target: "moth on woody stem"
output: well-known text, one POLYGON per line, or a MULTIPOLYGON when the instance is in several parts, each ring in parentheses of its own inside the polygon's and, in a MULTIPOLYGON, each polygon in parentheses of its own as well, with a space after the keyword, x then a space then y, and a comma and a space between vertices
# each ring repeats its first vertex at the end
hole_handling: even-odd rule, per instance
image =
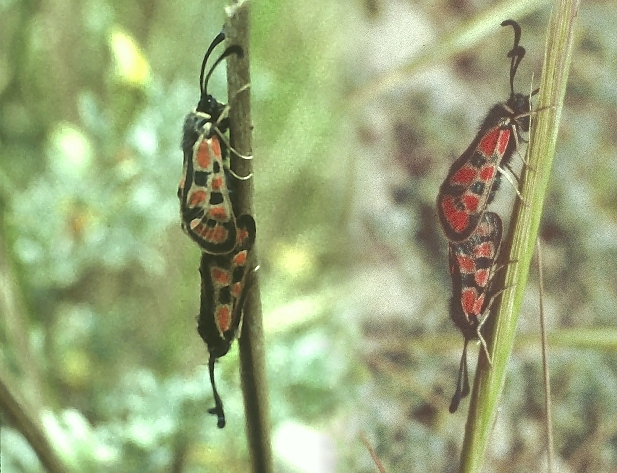
POLYGON ((449 243, 449 263, 453 289, 450 307, 450 315, 453 321, 461 331, 464 337, 464 345, 459 370, 456 389, 449 410, 452 413, 456 411, 461 400, 469 394, 469 386, 467 362, 467 343, 473 339, 479 339, 488 361, 492 364, 487 345, 480 330, 487 319, 494 298, 503 291, 496 291, 491 287, 493 277, 497 269, 496 263, 502 241, 503 225, 500 217, 495 213, 488 211, 483 214, 480 222, 471 236, 464 243, 449 243))
POLYGON ((455 243, 464 241, 472 235, 488 205, 492 201, 499 186, 502 169, 507 166, 518 146, 519 140, 523 141, 522 132, 528 132, 530 125, 530 97, 536 94, 538 89, 529 96, 514 92, 514 79, 519 65, 525 54, 525 48, 519 45, 521 30, 519 24, 512 20, 505 20, 500 26, 512 26, 514 30, 514 45, 507 55, 511 59, 510 72, 510 98, 504 103, 494 105, 481 125, 478 133, 469 147, 452 165, 446 178, 440 188, 437 198, 437 211, 440 223, 448 240, 455 243))
POLYGON ((184 123, 182 145, 184 156, 182 177, 178 189, 182 227, 191 239, 197 243, 202 252, 200 265, 201 283, 201 297, 197 331, 209 350, 209 372, 215 404, 209 412, 217 416, 219 428, 223 428, 226 423, 223 405, 215 384, 214 367, 217 360, 227 354, 235 338, 239 336, 242 323, 244 302, 250 281, 249 256, 256 237, 256 226, 252 215, 243 214, 236 218, 230 195, 235 188, 231 178, 242 179, 229 169, 227 140, 224 134, 229 129, 228 108, 207 92, 208 81, 216 67, 227 57, 233 54, 243 56, 240 46, 229 46, 217 59, 207 74, 205 73, 208 60, 214 49, 226 38, 222 31, 213 41, 204 56, 200 77, 200 99, 195 110, 188 114, 184 123))
POLYGON ((226 423, 223 404, 216 387, 214 376, 214 365, 219 358, 227 354, 235 338, 239 336, 242 323, 244 301, 248 290, 250 274, 248 264, 249 253, 253 246, 255 240, 256 230, 255 221, 251 215, 240 215, 237 220, 237 238, 236 245, 233 251, 225 255, 213 255, 202 253, 200 271, 202 280, 200 313, 198 319, 198 333, 206 344, 209 352, 209 374, 216 406, 208 412, 217 416, 219 428, 223 428, 226 423))
POLYGON ((182 145, 184 155, 183 171, 178 190, 182 228, 192 240, 198 244, 202 252, 213 254, 223 254, 231 252, 235 248, 237 228, 235 216, 229 196, 227 173, 234 175, 228 168, 228 153, 227 140, 224 134, 228 129, 227 106, 218 101, 207 92, 208 81, 216 67, 227 57, 233 54, 243 56, 242 49, 236 45, 226 48, 205 76, 205 70, 207 62, 215 47, 226 38, 222 31, 213 41, 204 56, 200 77, 200 99, 195 110, 189 113, 184 121, 182 145))

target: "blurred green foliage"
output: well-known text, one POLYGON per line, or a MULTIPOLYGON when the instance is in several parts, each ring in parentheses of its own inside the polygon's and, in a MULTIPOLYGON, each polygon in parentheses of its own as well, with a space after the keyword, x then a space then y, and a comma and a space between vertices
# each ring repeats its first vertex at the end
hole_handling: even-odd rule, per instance
MULTIPOLYGON (((183 116, 197 104, 199 70, 205 50, 224 22, 224 2, 137 2, 87 0, 72 2, 7 1, 0 4, 0 187, 2 270, 8 288, 0 306, 2 357, 37 416, 44 412, 44 426, 60 456, 77 471, 246 471, 247 455, 235 347, 216 372, 228 415, 228 428, 219 431, 207 410, 213 404, 206 369, 207 352, 195 329, 199 298, 199 250, 180 232, 176 190, 181 171, 180 135, 183 116), (8 310, 17 301, 18 311, 8 310)), ((335 257, 347 239, 336 230, 343 218, 343 205, 334 198, 343 164, 330 162, 341 109, 337 101, 337 31, 331 28, 337 7, 326 5, 319 14, 310 7, 272 1, 256 3, 252 10, 252 93, 255 122, 256 202, 265 314, 318 297, 325 288, 336 294, 327 299, 338 301, 347 262, 335 257)), ((332 415, 345 393, 332 388, 351 375, 347 364, 332 360, 336 304, 325 302, 314 309, 277 320, 268 354, 275 426, 281 419, 314 422, 332 415), (314 320, 333 319, 325 328, 314 328, 314 320)), ((41 471, 35 458, 14 430, 2 429, 2 464, 9 471, 41 471)), ((225 78, 223 66, 211 79, 212 93, 225 101, 225 78)))
MULTIPOLYGON (((512 39, 498 28, 504 17, 496 16, 494 31, 471 50, 454 55, 447 68, 439 66, 419 72, 381 98, 378 114, 387 124, 362 126, 367 156, 373 161, 378 149, 386 149, 385 172, 391 185, 392 208, 368 218, 373 228, 407 233, 402 244, 397 235, 386 251, 410 283, 411 301, 398 319, 384 310, 394 328, 388 330, 371 315, 365 323, 365 337, 372 341, 369 360, 378 388, 365 405, 366 424, 373 425, 372 440, 388 471, 455 471, 465 426, 465 409, 451 417, 445 410, 453 391, 461 342, 447 317, 449 290, 447 246, 436 221, 434 208, 437 189, 453 160, 465 150, 489 107, 508 95, 508 63, 505 55, 512 39), (447 364, 436 367, 434 357, 449 352, 447 364), (375 398, 383 401, 382 411, 375 409, 375 398), (426 273, 427 264, 435 270, 426 273)), ((614 34, 606 24, 617 19, 617 8, 607 2, 582 2, 578 22, 577 41, 547 201, 540 230, 543 241, 546 315, 554 346, 549 352, 553 386, 555 448, 558 465, 569 471, 613 471, 617 466, 613 413, 617 407, 613 388, 617 373, 613 339, 617 301, 615 236, 617 232, 615 141, 611 116, 616 105, 612 87, 616 74, 614 34)), ((538 323, 538 283, 533 266, 519 325, 522 338, 511 359, 503 399, 485 463, 487 471, 545 471, 545 421, 538 323)), ((440 2, 433 9, 416 8, 388 2, 376 2, 382 9, 368 24, 379 31, 408 31, 406 48, 424 55, 434 42, 419 25, 440 25, 428 30, 440 39, 484 13, 488 5, 440 2)), ((535 13, 516 18, 523 27, 521 43, 528 51, 515 79, 515 91, 532 90, 531 76, 540 72, 549 8, 537 8, 535 13)), ((505 182, 492 207, 507 219, 515 196, 505 182)), ((389 71, 405 67, 405 59, 393 58, 383 68, 389 71)), ((388 37, 382 51, 397 43, 388 37)), ((384 243, 381 234, 375 234, 376 247, 384 243)), ((522 161, 514 157, 514 169, 520 169, 522 161)))
MULTIPOLYGON (((116 0, 0 1, 0 279, 0 373, 11 373, 21 394, 39 415, 60 456, 77 471, 248 471, 236 348, 218 364, 217 376, 229 423, 223 431, 207 413, 212 401, 206 370, 207 353, 195 330, 199 300, 198 249, 180 233, 176 189, 181 170, 180 132, 183 116, 197 104, 199 69, 206 47, 224 22, 224 2, 123 2, 116 0)), ((310 434, 333 439, 336 449, 323 471, 376 471, 357 434, 363 429, 389 471, 453 471, 458 460, 466 405, 454 416, 446 413, 463 342, 446 315, 449 293, 446 246, 436 223, 433 200, 450 163, 467 146, 487 108, 508 94, 506 53, 512 40, 497 27, 479 45, 447 62, 353 108, 347 98, 369 79, 387 73, 491 6, 491 2, 397 2, 379 0, 341 5, 325 2, 306 4, 270 0, 252 3, 251 60, 257 224, 272 421, 275 434, 282 425, 301 425, 310 434)), ((612 33, 617 11, 611 2, 584 2, 550 193, 543 221, 545 295, 550 329, 614 326, 617 217, 614 115, 617 47, 612 33)), ((616 362, 613 350, 584 349, 566 340, 551 352, 558 460, 576 471, 610 471, 617 466, 615 411, 616 362)), ((538 471, 542 462, 542 395, 538 347, 528 339, 537 333, 537 283, 531 279, 520 325, 526 336, 514 356, 487 466, 496 471, 538 471)), ((520 19, 527 55, 520 68, 516 89, 527 90, 533 72, 540 73, 547 6, 520 19)), ((2 465, 9 471, 43 471, 25 440, 2 419, 2 465)), ((287 458, 297 452, 276 450, 277 471, 304 471, 287 458)), ((226 97, 223 67, 210 81, 215 97, 226 97)), ((496 207, 506 215, 513 195, 505 185, 496 207)))

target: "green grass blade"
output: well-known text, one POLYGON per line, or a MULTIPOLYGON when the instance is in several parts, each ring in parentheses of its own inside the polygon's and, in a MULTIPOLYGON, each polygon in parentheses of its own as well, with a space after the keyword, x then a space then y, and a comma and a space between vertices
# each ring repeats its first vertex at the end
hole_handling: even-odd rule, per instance
MULTIPOLYGON (((541 216, 547 186, 556 145, 559 123, 566 87, 572 51, 574 25, 580 0, 557 0, 554 5, 548 29, 545 57, 540 84, 537 108, 550 107, 535 115, 527 157, 529 166, 525 168, 522 177, 522 195, 527 205, 517 204, 510 227, 511 243, 509 261, 516 261, 509 265, 505 277, 505 290, 496 316, 489 319, 495 323, 488 339, 494 367, 489 367, 484 357, 480 357, 473 390, 459 471, 467 473, 480 471, 492 428, 496 418, 498 405, 505 381, 507 363, 512 350, 518 316, 523 297, 541 216)), ((508 245, 504 244, 504 253, 507 254, 508 245)))

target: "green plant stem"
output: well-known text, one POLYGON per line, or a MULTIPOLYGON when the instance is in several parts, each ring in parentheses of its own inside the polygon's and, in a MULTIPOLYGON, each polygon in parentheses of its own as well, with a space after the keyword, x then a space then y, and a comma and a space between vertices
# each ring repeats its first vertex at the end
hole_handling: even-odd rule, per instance
MULTIPOLYGON (((241 336, 239 341, 242 388, 245 407, 247 434, 253 473, 271 473, 273 469, 270 436, 270 428, 266 374, 262 313, 260 293, 257 272, 253 272, 249 279, 247 296, 244 307, 244 318, 241 336)), ((228 45, 239 45, 244 53, 242 58, 232 55, 227 59, 230 129, 230 145, 241 155, 248 156, 252 154, 252 126, 250 102, 250 88, 245 87, 250 84, 249 55, 249 3, 241 0, 235 2, 227 9, 228 19, 225 29, 228 45)), ((254 215, 254 209, 252 201, 253 191, 253 178, 239 182, 234 198, 234 207, 239 214, 248 213, 254 215)), ((232 150, 230 154, 234 170, 239 176, 248 176, 252 174, 252 160, 241 159, 232 150)), ((258 262, 256 244, 252 250, 250 267, 255 267, 258 262)))
POLYGON ((552 407, 550 377, 550 372, 548 362, 548 345, 545 320, 543 295, 544 295, 542 249, 541 240, 538 236, 536 248, 537 250, 536 258, 537 256, 538 279, 540 292, 539 303, 542 355, 542 361, 545 390, 545 406, 546 428, 547 450, 547 462, 548 464, 547 473, 553 473, 554 455, 554 448, 552 418, 552 407))
MULTIPOLYGON (((525 289, 531 260, 538 231, 547 186, 555 150, 558 130, 568 76, 573 44, 573 30, 580 0, 555 0, 549 25, 537 109, 544 109, 533 117, 535 121, 532 131, 527 156, 527 165, 522 176, 522 194, 525 204, 517 203, 510 228, 511 244, 508 260, 512 262, 507 269, 501 302, 496 309, 496 316, 491 315, 492 330, 487 338, 494 366, 490 369, 485 358, 480 356, 471 400, 459 471, 467 473, 480 471, 492 428, 496 419, 498 403, 505 383, 506 367, 513 346, 517 320, 525 289)), ((506 244, 503 253, 508 254, 506 244)))

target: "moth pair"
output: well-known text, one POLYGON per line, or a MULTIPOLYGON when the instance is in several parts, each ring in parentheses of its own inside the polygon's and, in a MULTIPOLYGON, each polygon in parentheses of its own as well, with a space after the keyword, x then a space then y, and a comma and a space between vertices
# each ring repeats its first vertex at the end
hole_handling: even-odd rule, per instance
POLYGON ((450 315, 465 337, 456 390, 450 406, 450 412, 455 412, 461 399, 469 393, 466 353, 468 340, 479 339, 490 363, 488 349, 481 332, 493 299, 500 291, 495 291, 491 284, 502 239, 503 225, 500 217, 495 213, 487 211, 487 207, 492 201, 499 187, 502 169, 507 167, 522 138, 521 133, 530 131, 530 96, 515 93, 513 83, 516 72, 526 50, 519 44, 522 29, 514 20, 506 20, 500 25, 514 27, 514 45, 507 55, 511 59, 510 74, 510 97, 506 102, 494 105, 484 120, 476 137, 464 153, 453 163, 445 180, 441 185, 437 199, 437 211, 440 223, 449 242, 449 264, 453 287, 450 315))
POLYGON ((214 49, 226 38, 222 31, 213 41, 204 56, 200 77, 200 99, 196 108, 186 116, 183 129, 182 147, 184 155, 182 176, 178 188, 182 229, 201 249, 200 273, 202 278, 200 311, 198 318, 198 333, 206 344, 209 352, 209 372, 216 406, 208 411, 218 417, 218 428, 224 427, 226 422, 222 402, 215 385, 214 366, 217 359, 225 355, 241 329, 244 302, 249 274, 249 254, 254 244, 256 232, 255 221, 251 215, 243 214, 236 218, 232 201, 235 175, 229 168, 229 149, 225 135, 229 127, 228 108, 207 92, 208 82, 214 70, 226 57, 235 54, 241 57, 243 53, 239 46, 229 46, 218 58, 204 78, 207 62, 214 49))

